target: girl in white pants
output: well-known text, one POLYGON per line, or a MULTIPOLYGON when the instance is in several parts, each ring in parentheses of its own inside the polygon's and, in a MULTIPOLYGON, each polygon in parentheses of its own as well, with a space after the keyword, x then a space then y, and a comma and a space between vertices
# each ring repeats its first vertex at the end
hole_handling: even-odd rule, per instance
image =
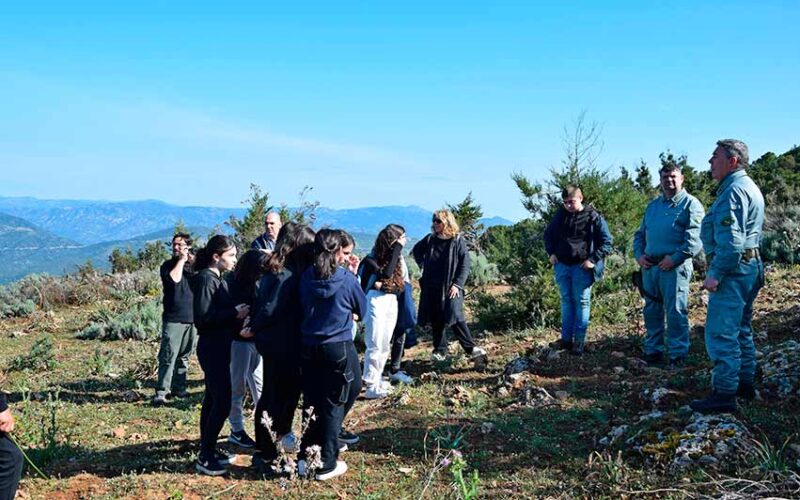
POLYGON ((399 225, 389 224, 379 233, 371 254, 364 259, 361 271, 361 284, 366 293, 367 309, 364 320, 366 350, 364 360, 363 379, 366 386, 366 399, 382 398, 391 393, 391 386, 382 380, 383 370, 390 353, 391 339, 397 321, 398 309, 398 294, 403 292, 405 277, 409 274, 401 253, 406 241, 405 230, 399 225))

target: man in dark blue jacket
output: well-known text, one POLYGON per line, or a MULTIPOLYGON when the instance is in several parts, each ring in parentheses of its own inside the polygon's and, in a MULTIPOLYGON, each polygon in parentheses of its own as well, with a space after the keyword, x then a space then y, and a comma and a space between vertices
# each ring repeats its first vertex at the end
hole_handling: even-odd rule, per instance
POLYGON ((584 206, 582 192, 578 186, 568 185, 562 192, 563 207, 558 210, 546 229, 544 235, 545 248, 549 256, 550 263, 554 266, 555 280, 559 287, 561 298, 561 338, 552 345, 560 349, 569 350, 571 354, 579 356, 583 354, 585 336, 589 325, 592 284, 602 277, 605 256, 611 252, 612 238, 607 224, 601 215, 592 206, 584 206))

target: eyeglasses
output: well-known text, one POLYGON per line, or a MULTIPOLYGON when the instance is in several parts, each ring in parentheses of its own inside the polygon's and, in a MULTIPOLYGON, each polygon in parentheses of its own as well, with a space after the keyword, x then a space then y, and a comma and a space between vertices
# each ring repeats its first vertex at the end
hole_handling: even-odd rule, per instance
POLYGON ((436 218, 432 220, 433 223, 440 224, 444 222, 440 219, 436 218))

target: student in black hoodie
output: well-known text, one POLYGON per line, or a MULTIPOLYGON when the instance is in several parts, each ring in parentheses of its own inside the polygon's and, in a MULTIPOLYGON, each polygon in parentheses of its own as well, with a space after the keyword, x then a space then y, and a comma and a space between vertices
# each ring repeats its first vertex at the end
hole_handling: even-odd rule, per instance
POLYGON ((256 346, 263 359, 263 391, 256 408, 256 452, 253 457, 253 464, 264 472, 270 472, 268 466, 278 458, 277 444, 289 453, 297 449, 297 439, 291 431, 294 414, 300 398, 301 386, 300 356, 302 311, 300 306, 299 293, 300 276, 312 263, 313 255, 314 231, 307 226, 289 222, 282 227, 278 235, 274 250, 266 264, 266 272, 259 285, 250 328, 255 334, 256 346), (277 439, 274 443, 263 421, 265 417, 269 419, 270 429, 277 439))
POLYGON ((300 297, 303 313, 303 320, 301 325, 302 341, 301 367, 303 375, 303 395, 305 408, 313 407, 314 418, 309 425, 301 445, 298 467, 300 474, 306 473, 306 459, 311 459, 311 446, 319 446, 321 463, 316 469, 316 480, 327 480, 345 473, 347 469, 345 462, 338 460, 339 448, 338 438, 347 402, 359 394, 361 383, 361 374, 358 357, 352 339, 353 314, 363 317, 366 306, 365 296, 355 276, 338 265, 342 251, 341 236, 337 230, 322 229, 316 234, 314 264, 303 273, 300 282, 300 297))
MULTIPOLYGON (((243 405, 246 391, 248 388, 255 404, 259 402, 262 391, 263 375, 262 359, 254 343, 254 339, 248 326, 251 315, 243 321, 236 324, 232 332, 231 357, 230 371, 232 392, 231 407, 229 418, 231 432, 227 441, 243 448, 253 448, 255 443, 245 430, 244 411, 243 405)), ((227 275, 225 280, 234 303, 243 303, 249 305, 252 312, 257 292, 257 284, 263 275, 269 254, 261 250, 251 249, 244 253, 237 263, 235 270, 227 275)))
POLYGON ((229 236, 217 235, 209 240, 205 248, 198 251, 195 261, 197 272, 193 281, 193 313, 198 336, 197 356, 205 376, 205 393, 201 409, 200 428, 201 448, 196 464, 197 471, 209 475, 221 475, 227 472, 225 465, 232 463, 235 458, 217 450, 216 445, 219 434, 230 412, 231 400, 230 353, 232 338, 231 331, 249 314, 249 305, 235 303, 228 292, 226 283, 221 279, 222 273, 233 269, 236 263, 236 248, 229 236))
POLYGON ((13 430, 15 424, 13 415, 8 407, 5 393, 0 392, 0 500, 13 500, 16 492, 21 475, 23 464, 22 452, 18 448, 6 434, 13 430))

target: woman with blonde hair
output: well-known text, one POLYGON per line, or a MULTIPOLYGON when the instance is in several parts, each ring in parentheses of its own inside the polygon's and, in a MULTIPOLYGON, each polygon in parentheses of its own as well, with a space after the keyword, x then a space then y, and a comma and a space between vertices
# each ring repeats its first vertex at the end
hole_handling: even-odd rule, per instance
POLYGON ((446 359, 448 348, 444 328, 449 326, 465 352, 475 360, 486 359, 486 351, 475 344, 465 320, 463 308, 464 288, 469 273, 470 263, 466 242, 459 232, 460 228, 452 212, 448 210, 439 210, 433 213, 432 222, 432 232, 421 240, 413 247, 412 252, 415 260, 422 270, 420 281, 421 290, 418 317, 419 326, 432 325, 433 347, 432 360, 439 361, 446 359))

